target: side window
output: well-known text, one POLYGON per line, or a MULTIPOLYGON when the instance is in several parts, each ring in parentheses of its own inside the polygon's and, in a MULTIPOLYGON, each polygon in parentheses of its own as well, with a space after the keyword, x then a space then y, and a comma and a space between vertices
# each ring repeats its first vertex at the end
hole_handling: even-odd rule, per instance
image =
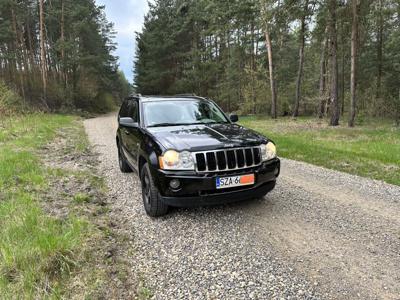
POLYGON ((138 102, 136 101, 132 101, 130 104, 130 115, 134 121, 135 122, 139 122, 138 104, 138 102))
POLYGON ((123 118, 124 117, 129 117, 129 113, 128 102, 129 101, 125 100, 122 105, 120 109, 119 115, 123 118))

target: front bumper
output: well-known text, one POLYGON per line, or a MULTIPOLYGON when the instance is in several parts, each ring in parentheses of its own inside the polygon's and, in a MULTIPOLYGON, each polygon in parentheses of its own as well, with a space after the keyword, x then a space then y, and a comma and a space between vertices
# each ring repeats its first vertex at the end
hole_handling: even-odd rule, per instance
POLYGON ((265 195, 275 187, 276 179, 279 175, 280 171, 280 160, 277 158, 271 161, 265 162, 259 166, 235 171, 202 174, 190 173, 186 173, 178 174, 175 172, 160 170, 156 170, 153 177, 159 191, 162 201, 170 206, 185 207, 208 205, 227 203, 250 199, 259 198, 265 195), (216 177, 241 175, 255 173, 255 185, 216 190, 216 177), (179 179, 182 187, 178 190, 172 190, 169 186, 171 179, 179 179))
POLYGON ((163 202, 168 205, 176 207, 189 207, 209 205, 225 204, 230 203, 252 199, 260 198, 266 194, 274 188, 276 181, 271 181, 261 185, 257 187, 250 188, 237 191, 227 191, 223 193, 202 195, 197 196, 179 197, 172 197, 160 196, 163 202))

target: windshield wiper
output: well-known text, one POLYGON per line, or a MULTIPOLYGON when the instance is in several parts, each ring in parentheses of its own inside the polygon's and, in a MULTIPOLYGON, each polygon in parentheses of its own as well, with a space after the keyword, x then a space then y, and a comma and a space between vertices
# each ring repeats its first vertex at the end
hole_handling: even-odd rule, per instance
POLYGON ((216 122, 207 122, 202 124, 208 124, 206 125, 213 124, 228 124, 228 122, 224 121, 218 121, 220 122, 214 121, 216 122))
POLYGON ((147 126, 148 127, 160 127, 177 126, 188 125, 192 125, 203 124, 201 123, 158 123, 160 124, 155 124, 147 126))

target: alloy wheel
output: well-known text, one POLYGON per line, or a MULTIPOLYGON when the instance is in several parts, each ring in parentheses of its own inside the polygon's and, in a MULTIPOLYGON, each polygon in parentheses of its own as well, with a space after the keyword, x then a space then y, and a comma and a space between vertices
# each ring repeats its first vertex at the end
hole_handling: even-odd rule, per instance
POLYGON ((142 187, 142 191, 145 203, 147 204, 145 205, 150 205, 150 196, 151 198, 150 192, 151 194, 150 187, 150 181, 149 176, 146 171, 144 178, 143 177, 142 187))

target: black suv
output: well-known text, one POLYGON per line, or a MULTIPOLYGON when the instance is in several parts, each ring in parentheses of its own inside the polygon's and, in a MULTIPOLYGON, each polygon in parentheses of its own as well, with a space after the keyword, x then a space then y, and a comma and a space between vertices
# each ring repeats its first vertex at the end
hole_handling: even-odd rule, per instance
POLYGON ((252 198, 260 198, 273 189, 280 172, 280 161, 277 157, 274 142, 253 131, 236 124, 238 115, 227 116, 213 101, 195 96, 180 96, 168 97, 139 95, 130 97, 123 102, 118 117, 118 127, 116 139, 119 156, 119 165, 122 172, 136 171, 140 177, 144 206, 148 215, 155 217, 166 214, 169 206, 184 207, 232 202, 252 198))

